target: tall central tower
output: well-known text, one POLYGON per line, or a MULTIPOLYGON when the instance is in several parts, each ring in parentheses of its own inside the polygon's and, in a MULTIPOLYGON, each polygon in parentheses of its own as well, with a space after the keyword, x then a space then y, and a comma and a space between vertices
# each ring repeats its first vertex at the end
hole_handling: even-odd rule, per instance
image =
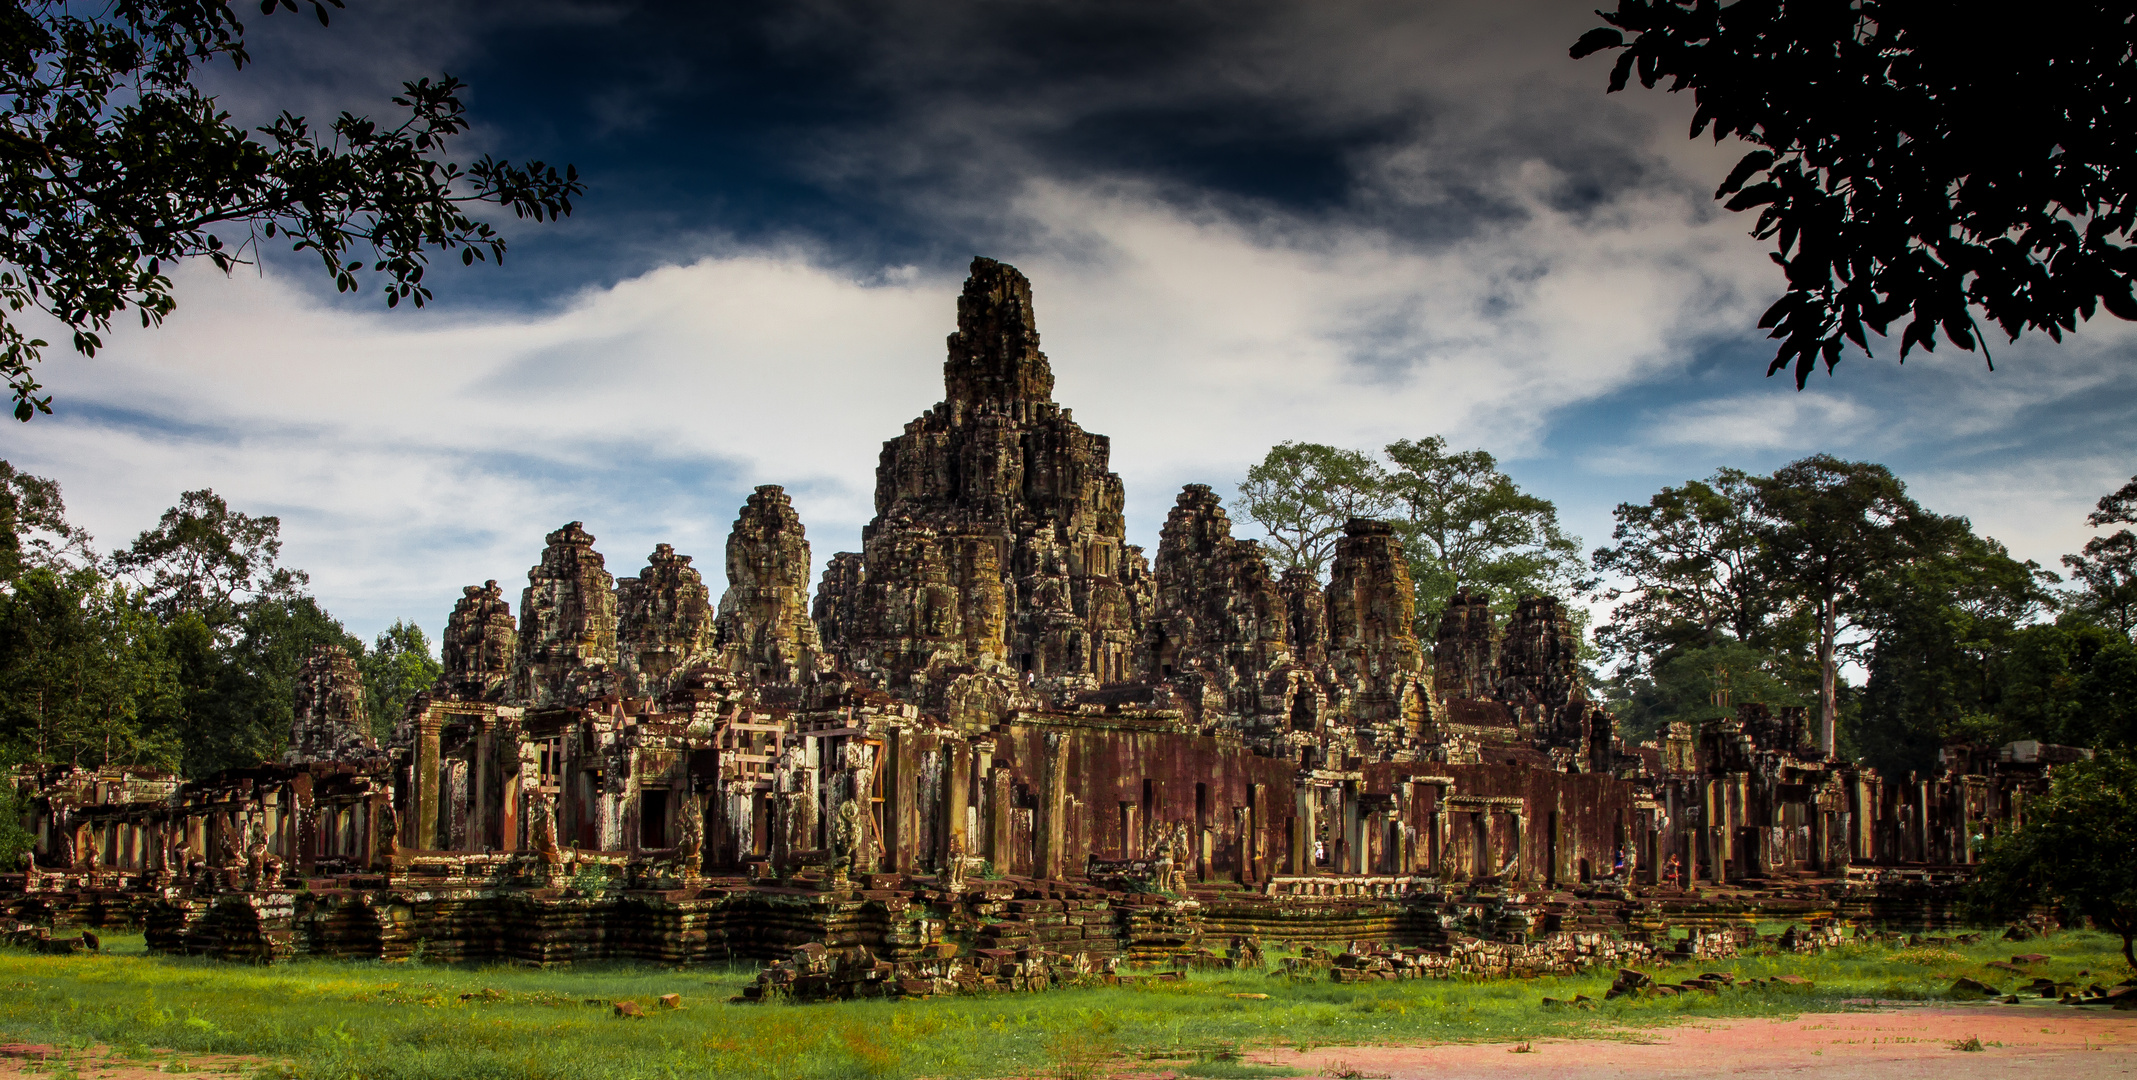
POLYGON ((1124 544, 1122 481, 1109 468, 1109 439, 1082 430, 1052 398, 1053 377, 1036 328, 1030 282, 1012 266, 975 258, 958 304, 958 331, 948 338, 944 400, 884 444, 877 471, 875 519, 864 529, 862 553, 836 556, 818 597, 829 648, 891 689, 911 686, 915 676, 947 665, 1029 676, 1035 681, 1092 685, 1135 677, 1149 575, 1140 550, 1124 544))

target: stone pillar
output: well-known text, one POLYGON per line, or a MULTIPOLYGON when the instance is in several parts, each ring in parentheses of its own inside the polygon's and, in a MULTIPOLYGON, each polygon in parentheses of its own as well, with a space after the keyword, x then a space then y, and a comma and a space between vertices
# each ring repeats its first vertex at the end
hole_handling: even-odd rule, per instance
POLYGON ((964 741, 958 740, 951 743, 946 752, 949 758, 945 770, 947 774, 946 841, 950 848, 971 851, 973 838, 967 833, 968 788, 971 766, 971 747, 964 741))
POLYGON ((1931 835, 1930 786, 1928 780, 1917 780, 1916 785, 1916 813, 1919 838, 1917 852, 1917 858, 1926 865, 1934 861, 1931 854, 1931 835))
POLYGON ((1066 785, 1068 741, 1061 733, 1049 732, 1044 737, 1045 757, 1042 763, 1042 794, 1039 800, 1039 821, 1035 830, 1037 846, 1035 876, 1050 880, 1063 878, 1063 859, 1066 843, 1066 785))
POLYGON ((1011 835, 1011 793, 1012 781, 1011 770, 1006 767, 995 767, 990 770, 989 780, 991 785, 988 802, 989 817, 988 856, 999 874, 1010 874, 1013 858, 1011 835))
POLYGON ((1294 847, 1294 860, 1299 874, 1315 874, 1320 872, 1314 857, 1314 848, 1319 839, 1318 812, 1319 789, 1310 784, 1302 784, 1297 789, 1297 811, 1294 819, 1299 835, 1298 843, 1294 847))
POLYGON ((473 737, 474 758, 469 787, 469 805, 467 813, 467 845, 470 850, 493 850, 498 846, 493 835, 495 816, 492 807, 492 784, 495 773, 493 757, 495 731, 492 717, 476 719, 473 737))
POLYGON ((414 820, 404 846, 432 851, 439 847, 438 836, 440 803, 441 721, 427 712, 417 723, 415 759, 412 766, 414 820))
MULTIPOLYGON (((312 799, 312 776, 301 773, 293 777, 290 788, 294 809, 295 842, 291 861, 300 872, 309 872, 316 864, 321 852, 319 820, 319 811, 312 799)), ((143 869, 149 869, 148 860, 144 858, 143 869)), ((154 846, 161 848, 160 842, 154 846)))
POLYGON ((1509 810, 1508 815, 1509 821, 1511 850, 1506 861, 1510 868, 1509 873, 1512 879, 1516 881, 1524 880, 1526 876, 1526 868, 1524 864, 1525 834, 1525 816, 1520 810, 1509 810))

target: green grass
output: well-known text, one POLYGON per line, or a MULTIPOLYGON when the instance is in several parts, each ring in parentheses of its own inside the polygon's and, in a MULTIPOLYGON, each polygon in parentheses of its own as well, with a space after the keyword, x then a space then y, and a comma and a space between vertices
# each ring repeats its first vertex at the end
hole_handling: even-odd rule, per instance
POLYGON ((2028 950, 2055 957, 2034 971, 2063 981, 2115 983, 2125 977, 2114 937, 2070 931, 2044 940, 1905 950, 1852 946, 1814 957, 1770 955, 1647 970, 1670 982, 1712 969, 1750 976, 1796 973, 1814 981, 1812 989, 1773 987, 1602 1002, 1596 1010, 1543 1009, 1540 998, 1603 997, 1613 973, 1530 980, 1345 984, 1226 972, 1129 987, 799 1006, 726 1004, 754 972, 749 966, 679 970, 641 965, 590 965, 562 970, 302 960, 269 968, 145 955, 139 936, 111 935, 104 955, 46 956, 0 947, 0 1036, 75 1047, 105 1043, 139 1055, 151 1048, 264 1056, 305 1077, 428 1078, 883 1078, 1048 1075, 1071 1080, 1103 1074, 1097 1064, 1118 1055, 1167 1055, 1173 1070, 1206 1080, 1278 1075, 1237 1059, 1238 1052, 1269 1045, 1301 1047, 1452 1040, 1506 1041, 1599 1034, 1696 1017, 1766 1016, 1842 1008, 1851 998, 1940 999, 1961 974, 2009 988, 2028 980, 1983 965, 2028 950), (685 1009, 618 1020, 607 1004, 629 998, 649 1007, 666 992, 683 994, 685 1009), (1267 1001, 1233 998, 1236 993, 1267 993, 1267 1001))

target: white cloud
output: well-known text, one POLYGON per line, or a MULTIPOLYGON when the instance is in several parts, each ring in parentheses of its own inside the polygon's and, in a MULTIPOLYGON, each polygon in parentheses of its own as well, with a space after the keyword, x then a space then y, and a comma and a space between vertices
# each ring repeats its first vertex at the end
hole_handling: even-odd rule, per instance
MULTIPOLYGON (((180 490, 211 485, 242 509, 283 514, 289 562, 309 569, 324 603, 364 628, 407 614, 436 626, 462 584, 494 577, 515 586, 548 528, 584 518, 621 575, 656 541, 674 542, 718 580, 725 531, 749 485, 781 482, 793 491, 819 558, 858 543, 880 444, 940 397, 941 340, 953 329, 956 281, 890 268, 860 283, 790 251, 736 251, 582 293, 548 315, 469 317, 328 305, 273 277, 185 274, 179 311, 161 331, 122 333, 95 362, 59 357, 47 370, 63 416, 10 430, 0 446, 19 466, 61 478, 78 515, 110 546, 149 524, 180 490)), ((1115 437, 1115 467, 1128 479, 1136 538, 1149 544, 1180 482, 1228 487, 1272 442, 1294 438, 1362 446, 1439 431, 1506 451, 1533 444, 1552 409, 1672 366, 1675 340, 1730 318, 1726 231, 1691 222, 1669 199, 1632 202, 1610 226, 1575 226, 1540 206, 1517 228, 1433 253, 1407 251, 1368 231, 1292 226, 1274 233, 1169 209, 1143 192, 1036 183, 1015 207, 1042 231, 1026 252, 1000 252, 1031 275, 1060 398, 1088 428, 1115 437)), ((1511 183, 1532 193, 1550 182, 1531 167, 1511 183)))

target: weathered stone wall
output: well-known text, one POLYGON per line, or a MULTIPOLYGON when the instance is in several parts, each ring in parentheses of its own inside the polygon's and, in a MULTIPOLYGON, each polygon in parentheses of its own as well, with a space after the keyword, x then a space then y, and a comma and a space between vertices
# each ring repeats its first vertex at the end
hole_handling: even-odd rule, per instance
POLYGON ((1487 592, 1458 589, 1450 599, 1439 620, 1434 650, 1435 690, 1442 702, 1460 699, 1482 700, 1492 698, 1498 677, 1499 637, 1490 606, 1490 596, 1487 592))
POLYGON ((1579 662, 1577 630, 1561 602, 1552 597, 1526 596, 1520 599, 1499 646, 1497 696, 1510 701, 1530 700, 1554 711, 1570 701, 1585 698, 1579 662))
POLYGON ((818 629, 823 646, 828 651, 837 654, 856 631, 859 623, 862 586, 865 575, 865 557, 859 552, 838 552, 827 563, 817 590, 812 611, 812 618, 818 629))
POLYGON ((450 694, 464 700, 491 701, 501 699, 510 689, 517 649, 517 635, 509 602, 505 601, 497 581, 491 579, 480 586, 467 586, 451 614, 442 640, 443 678, 450 694))

